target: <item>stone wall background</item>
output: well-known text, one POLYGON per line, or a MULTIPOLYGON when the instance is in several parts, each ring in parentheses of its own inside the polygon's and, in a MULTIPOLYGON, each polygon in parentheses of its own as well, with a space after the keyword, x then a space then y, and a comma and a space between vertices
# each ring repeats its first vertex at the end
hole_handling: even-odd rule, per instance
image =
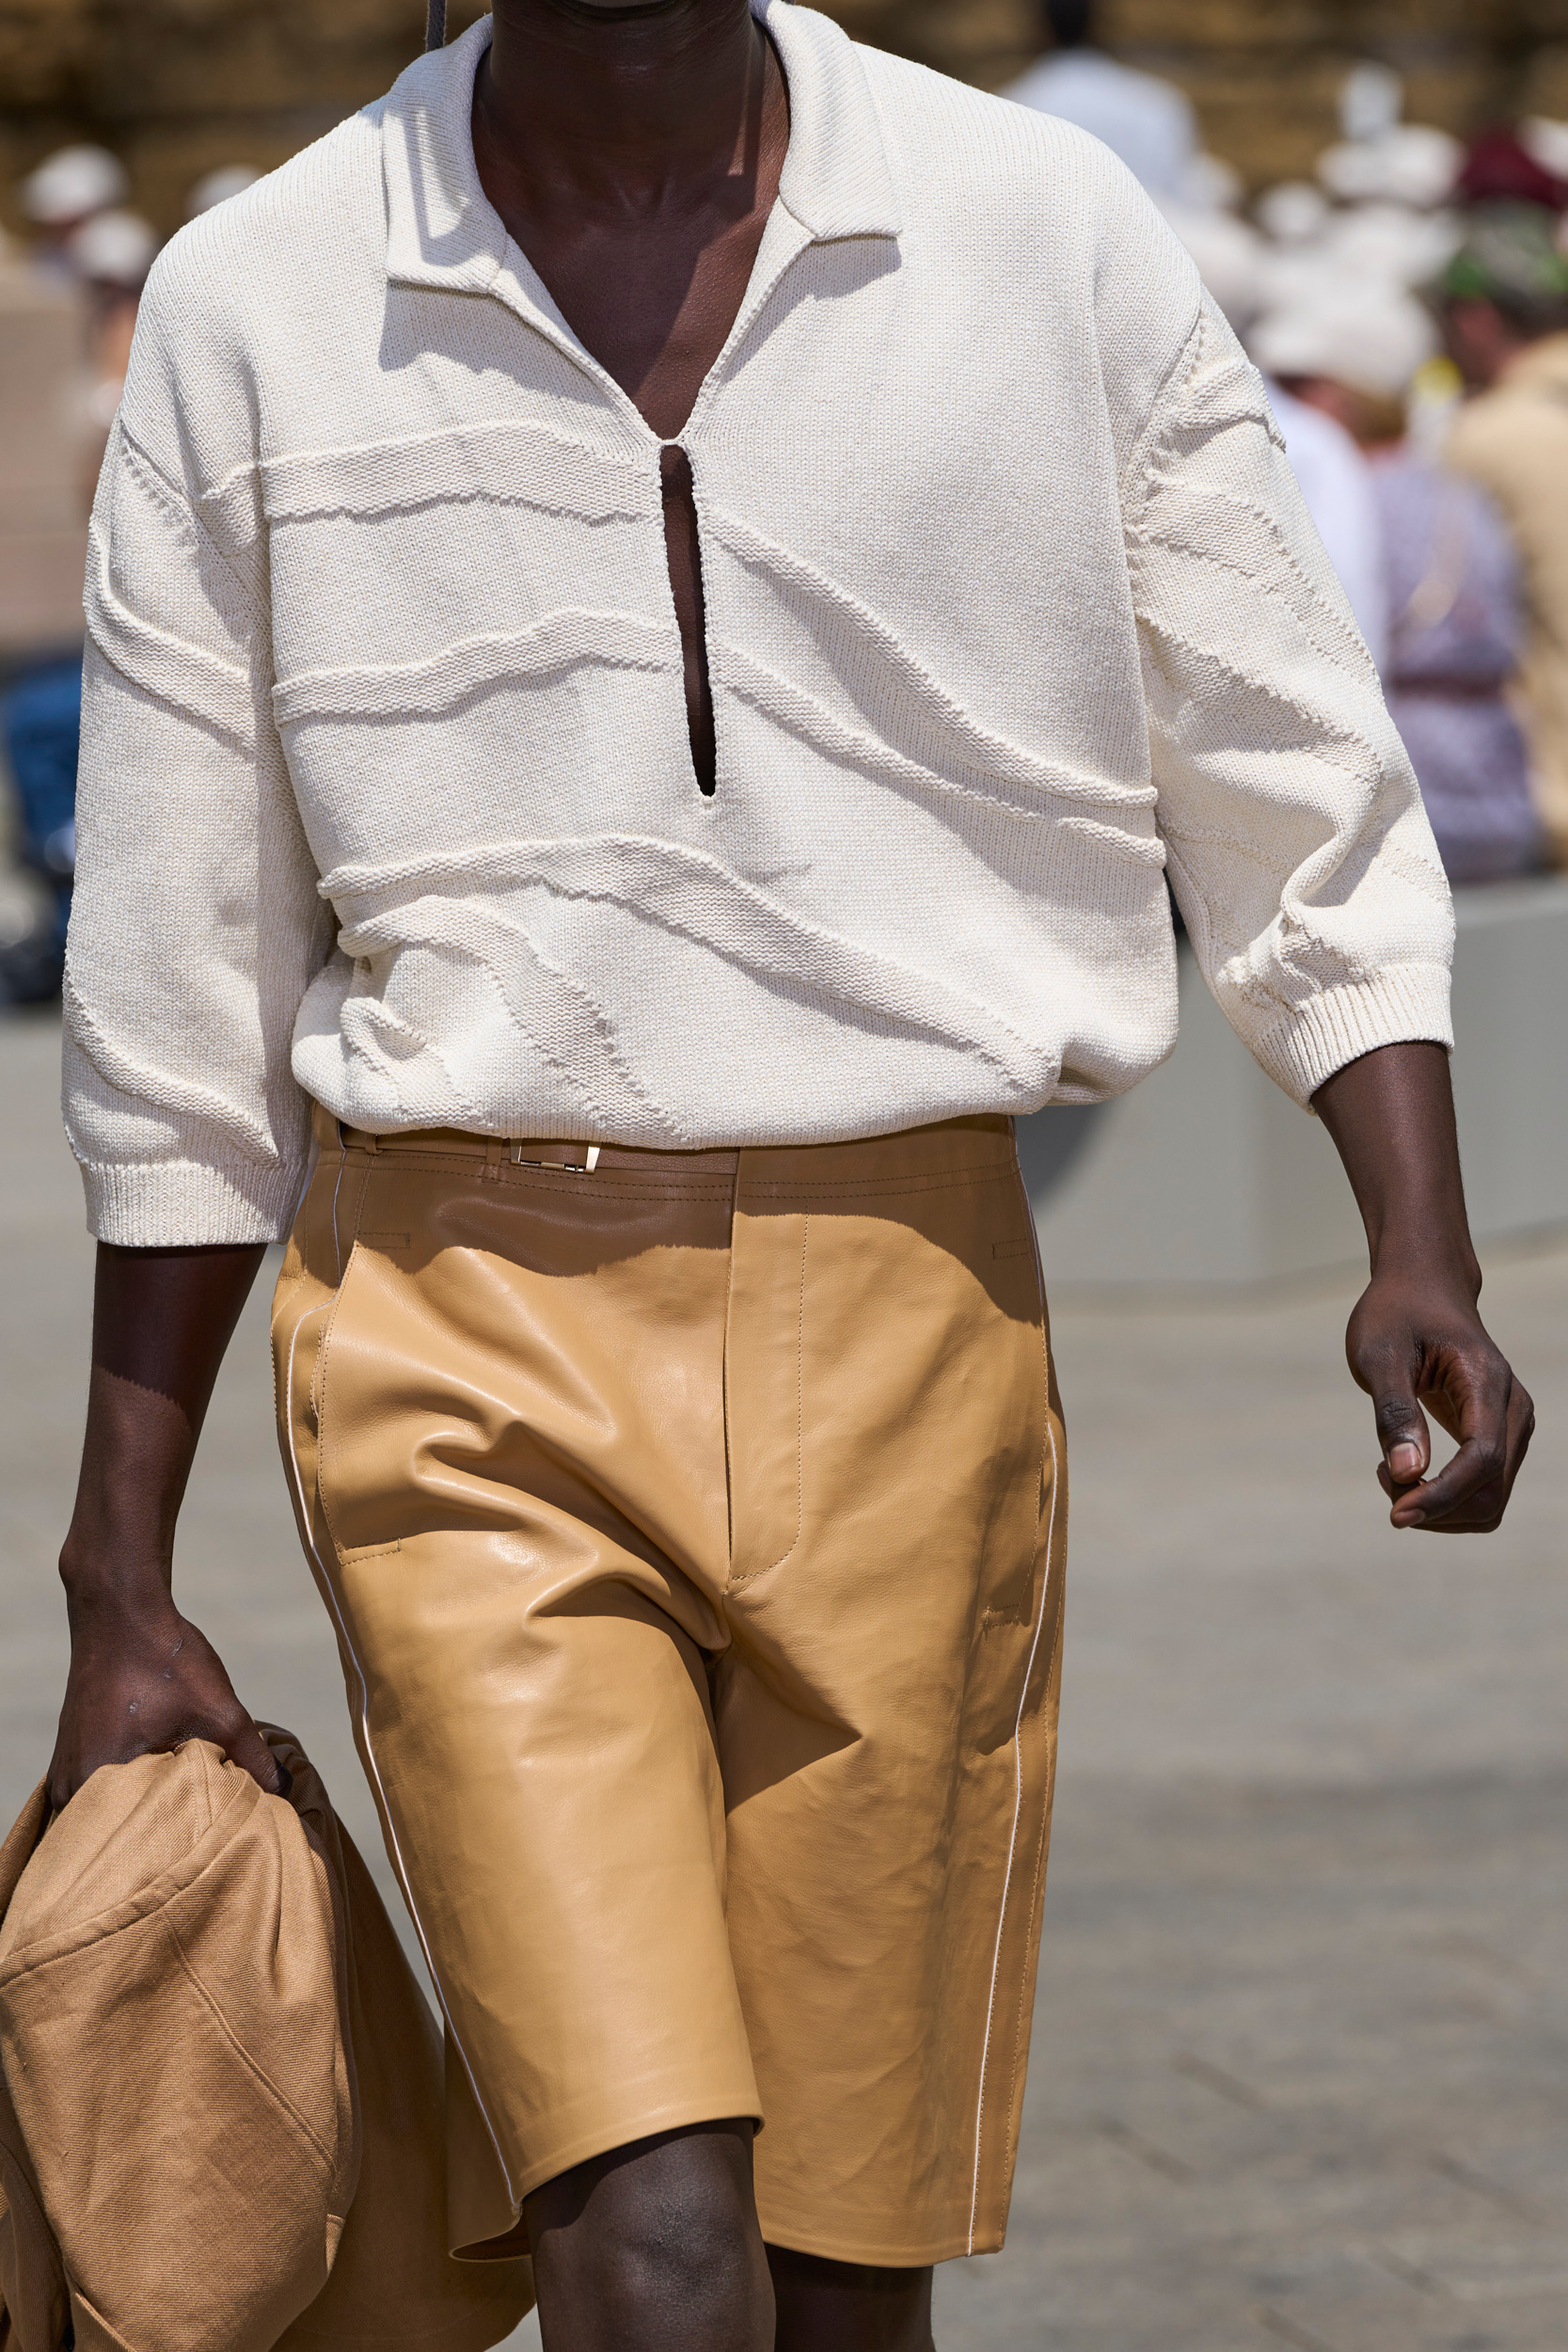
MULTIPOLYGON (((422 40, 422 0, 0 0, 0 220, 15 229, 13 187, 25 168, 67 137, 93 136, 120 152, 133 173, 135 202, 166 231, 182 220, 184 190, 206 168, 235 160, 270 167, 388 86, 422 40)), ((1307 171, 1334 135, 1336 90, 1358 57, 1382 57, 1407 75, 1409 117, 1463 133, 1521 111, 1568 117, 1568 0, 1102 0, 1101 39, 1121 56, 1181 82, 1196 101, 1211 149, 1238 167, 1251 188, 1307 171)), ((986 87, 1001 85, 1041 47, 1035 0, 835 0, 832 9, 856 35, 986 87)), ((477 0, 452 0, 454 32, 479 14, 477 0)))

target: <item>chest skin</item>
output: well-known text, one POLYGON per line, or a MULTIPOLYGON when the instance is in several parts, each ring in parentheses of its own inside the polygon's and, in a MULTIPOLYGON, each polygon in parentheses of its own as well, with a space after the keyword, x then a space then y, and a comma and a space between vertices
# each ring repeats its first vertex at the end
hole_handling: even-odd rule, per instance
POLYGON ((738 140, 725 168, 689 175, 674 168, 651 189, 595 186, 591 197, 560 176, 528 168, 496 134, 486 108, 486 69, 476 82, 472 129, 476 165, 486 195, 576 335, 665 442, 660 464, 665 544, 672 594, 680 632, 688 723, 697 787, 711 796, 716 781, 714 718, 706 659, 701 548, 689 458, 677 442, 705 380, 725 345, 743 299, 779 184, 788 139, 787 92, 782 69, 765 32, 753 25, 753 56, 738 140))

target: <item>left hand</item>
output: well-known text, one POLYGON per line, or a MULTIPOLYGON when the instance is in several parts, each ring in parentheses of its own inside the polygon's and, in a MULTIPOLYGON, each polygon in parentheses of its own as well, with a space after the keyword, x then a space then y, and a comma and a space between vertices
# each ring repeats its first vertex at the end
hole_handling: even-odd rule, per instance
POLYGON ((1447 1533, 1485 1533, 1498 1526, 1533 1431, 1532 1402, 1484 1328, 1476 1307, 1482 1281, 1466 1220, 1447 1053, 1439 1044, 1416 1040, 1373 1049, 1339 1069, 1311 1098, 1343 1161, 1367 1229, 1372 1278, 1352 1314, 1345 1342, 1352 1375, 1373 1399, 1382 1455, 1378 1477, 1391 1502, 1392 1526, 1447 1533), (1424 1406, 1459 1443, 1453 1460, 1430 1480, 1431 1442, 1424 1406))
POLYGON ((1459 1273, 1401 1268, 1377 1271, 1351 1315, 1345 1345, 1352 1375, 1372 1399, 1382 1454, 1377 1476, 1391 1502, 1391 1525, 1442 1533, 1489 1533, 1498 1526, 1534 1430, 1533 1402, 1483 1327, 1468 1281, 1459 1273), (1430 1479, 1431 1441, 1427 1412, 1458 1442, 1458 1453, 1430 1479))

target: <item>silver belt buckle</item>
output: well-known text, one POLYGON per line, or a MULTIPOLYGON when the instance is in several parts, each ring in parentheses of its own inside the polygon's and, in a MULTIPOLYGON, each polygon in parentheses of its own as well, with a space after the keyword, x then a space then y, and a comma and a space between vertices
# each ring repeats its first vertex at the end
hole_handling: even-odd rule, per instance
POLYGON ((521 1149, 521 1139, 511 1142, 509 1154, 513 1164, 571 1173, 589 1173, 596 1169, 601 1149, 597 1145, 587 1147, 585 1163, 579 1164, 562 1161, 524 1159, 521 1149))

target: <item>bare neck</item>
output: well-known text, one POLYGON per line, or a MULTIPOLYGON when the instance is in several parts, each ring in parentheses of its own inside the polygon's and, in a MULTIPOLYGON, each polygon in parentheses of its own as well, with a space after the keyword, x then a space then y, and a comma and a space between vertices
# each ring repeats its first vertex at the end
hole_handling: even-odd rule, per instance
POLYGON ((476 132, 535 207, 565 203, 594 212, 634 215, 702 195, 712 181, 743 169, 761 89, 766 40, 745 0, 655 0, 651 7, 600 8, 586 0, 495 0, 492 44, 475 86, 476 132))

